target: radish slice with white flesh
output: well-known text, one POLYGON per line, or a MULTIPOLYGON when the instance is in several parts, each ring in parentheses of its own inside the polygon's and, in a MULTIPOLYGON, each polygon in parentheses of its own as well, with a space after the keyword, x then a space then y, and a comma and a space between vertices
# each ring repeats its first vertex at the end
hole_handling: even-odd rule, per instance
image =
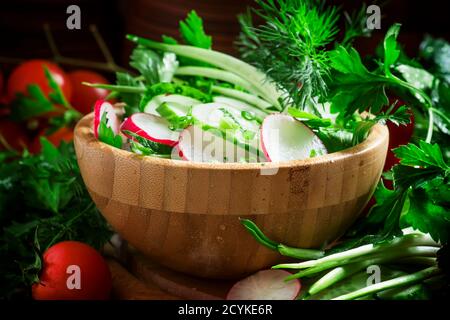
POLYGON ((293 300, 298 296, 301 286, 300 281, 296 279, 285 282, 286 277, 292 275, 288 272, 283 270, 262 270, 236 283, 229 291, 226 298, 228 300, 293 300))
POLYGON ((174 107, 175 110, 178 116, 185 116, 188 111, 189 111, 190 107, 202 103, 198 100, 194 99, 193 98, 175 94, 170 94, 168 95, 159 95, 150 100, 144 108, 144 112, 158 116, 160 116, 159 112, 156 110, 162 103, 166 103, 174 107))
POLYGON ((191 125, 183 130, 180 135, 180 138, 177 147, 180 157, 184 160, 196 162, 219 162, 223 163, 240 162, 257 162, 256 156, 243 148, 225 139, 223 139, 220 131, 213 128, 206 131, 196 125, 191 125))
POLYGON ((107 127, 111 128, 113 132, 117 135, 120 131, 120 121, 116 114, 114 107, 108 102, 104 100, 97 100, 94 107, 94 125, 93 127, 95 136, 98 140, 98 135, 99 127, 103 116, 106 112, 106 118, 107 124, 106 122, 107 127))
POLYGON ((326 148, 322 141, 317 137, 313 131, 301 122, 288 115, 278 114, 273 114, 266 117, 263 122, 261 128, 261 143, 263 151, 268 161, 275 162, 306 159, 318 155, 323 155, 328 153, 326 148))
POLYGON ((175 146, 178 142, 179 136, 179 132, 173 131, 169 129, 169 123, 164 119, 160 117, 150 114, 144 113, 135 113, 125 120, 122 125, 120 129, 124 135, 133 140, 133 138, 127 131, 131 132, 145 139, 155 142, 170 146, 175 146))

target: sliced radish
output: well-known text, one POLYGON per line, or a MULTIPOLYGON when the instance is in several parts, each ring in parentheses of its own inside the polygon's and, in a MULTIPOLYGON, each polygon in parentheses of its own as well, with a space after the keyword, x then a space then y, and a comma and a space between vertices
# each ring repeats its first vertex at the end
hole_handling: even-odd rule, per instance
POLYGON ((300 281, 297 279, 291 280, 286 283, 285 278, 292 274, 283 270, 262 270, 236 283, 230 290, 227 295, 227 300, 294 300, 299 293, 301 286, 300 281))
POLYGON ((266 117, 263 122, 261 128, 261 143, 263 151, 269 161, 274 162, 305 159, 317 155, 327 154, 327 149, 321 140, 317 137, 313 131, 301 122, 288 115, 280 114, 273 114, 266 117))
POLYGON ((188 111, 190 107, 202 103, 202 102, 193 98, 175 94, 171 94, 167 95, 158 95, 148 102, 144 109, 144 112, 159 116, 157 109, 162 103, 167 103, 175 108, 179 116, 184 116, 188 111))
POLYGON ((222 133, 216 129, 210 129, 207 131, 202 130, 202 128, 196 125, 191 125, 181 132, 179 141, 177 147, 181 158, 185 160, 197 162, 221 162, 225 163, 234 162, 257 162, 256 156, 255 156, 241 147, 227 140, 222 138, 222 133))
POLYGON ((160 117, 150 114, 144 113, 135 113, 125 120, 122 125, 120 129, 128 138, 133 139, 133 137, 127 133, 127 131, 131 132, 145 139, 155 142, 170 146, 175 146, 178 142, 179 136, 179 132, 176 132, 169 129, 169 123, 164 119, 160 117))
POLYGON ((97 100, 94 107, 94 134, 97 139, 98 137, 98 132, 102 117, 106 112, 107 127, 109 127, 113 130, 114 134, 118 134, 120 131, 120 121, 116 114, 114 107, 108 102, 104 100, 97 100))

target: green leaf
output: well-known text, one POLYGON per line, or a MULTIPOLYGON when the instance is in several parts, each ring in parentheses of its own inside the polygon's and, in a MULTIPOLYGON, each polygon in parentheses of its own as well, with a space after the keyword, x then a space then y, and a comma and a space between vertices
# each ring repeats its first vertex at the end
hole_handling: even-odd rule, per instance
POLYGON ((450 83, 450 44, 446 40, 438 38, 434 38, 430 36, 426 36, 420 46, 420 55, 427 61, 431 64, 431 69, 432 73, 438 77, 444 79, 448 83, 450 83))
POLYGON ((433 75, 424 69, 411 66, 409 65, 401 64, 394 67, 402 76, 406 81, 418 89, 423 90, 432 88, 434 78, 433 75))
POLYGON ((336 152, 349 148, 353 145, 352 140, 353 136, 352 132, 342 129, 337 129, 332 127, 330 128, 323 128, 319 128, 319 129, 316 133, 325 145, 329 153, 336 152))
POLYGON ((400 55, 401 51, 397 42, 397 38, 400 30, 401 24, 397 23, 390 27, 385 36, 384 41, 384 67, 386 75, 391 75, 390 67, 396 63, 400 55))
POLYGON ((288 109, 288 113, 292 116, 302 121, 309 126, 309 127, 314 129, 322 127, 330 127, 332 123, 330 118, 322 118, 315 115, 311 113, 294 108, 290 107, 288 109))
MULTIPOLYGON (((139 112, 139 104, 143 94, 139 93, 130 93, 120 92, 120 96, 122 100, 126 105, 125 110, 125 114, 128 116, 134 113, 139 112)), ((117 85, 128 86, 140 88, 144 88, 144 85, 139 81, 133 78, 130 74, 121 72, 116 72, 117 85)))
POLYGON ((140 154, 147 155, 165 155, 170 156, 172 152, 172 147, 152 141, 144 138, 130 131, 125 131, 126 134, 133 137, 132 142, 135 149, 133 151, 140 154))
POLYGON ((440 148, 438 144, 431 144, 424 141, 420 141, 418 146, 412 143, 404 146, 401 146, 393 150, 396 157, 400 159, 400 163, 404 165, 413 166, 417 166, 425 168, 431 168, 435 167, 444 170, 449 170, 449 166, 445 162, 440 148))
POLYGON ((119 134, 116 135, 108 124, 108 120, 106 116, 106 113, 104 113, 100 122, 98 130, 98 136, 99 140, 105 143, 120 149, 121 148, 123 143, 122 138, 119 134))
POLYGON ((187 114, 183 116, 178 115, 177 113, 172 110, 166 102, 164 102, 156 108, 156 111, 164 118, 170 123, 170 129, 173 130, 183 129, 192 124, 193 122, 192 115, 191 117, 190 112, 187 114))
POLYGON ((49 112, 55 109, 53 104, 47 99, 42 91, 38 85, 34 84, 30 84, 27 88, 27 95, 19 94, 17 96, 12 103, 12 112, 11 117, 18 121, 26 120, 49 112))
MULTIPOLYGON (((371 209, 367 217, 354 227, 351 233, 355 235, 359 235, 366 239, 370 239, 369 235, 376 235, 371 241, 376 240, 377 242, 391 238, 398 235, 402 234, 399 224, 399 218, 405 204, 406 194, 402 191, 396 191, 388 189, 380 182, 377 187, 374 196, 376 200, 376 204, 371 209)), ((363 244, 360 241, 359 244, 363 244)))
POLYGON ((166 44, 174 45, 178 44, 178 41, 174 38, 169 36, 163 35, 162 36, 162 42, 166 44))
POLYGON ((204 30, 203 24, 202 20, 193 9, 187 16, 186 21, 180 21, 180 33, 182 38, 186 44, 206 49, 211 49, 212 45, 212 37, 206 34, 204 30))
POLYGON ((410 205, 406 214, 402 217, 404 222, 408 225, 425 233, 429 233, 434 240, 443 243, 448 243, 450 239, 450 217, 449 213, 450 201, 450 185, 447 178, 437 177, 428 181, 412 191, 409 196, 410 205))
POLYGON ((158 73, 159 66, 161 62, 158 54, 151 50, 140 47, 136 47, 133 51, 130 57, 130 65, 134 68, 138 70, 145 79, 147 84, 150 85, 155 84, 160 82, 159 71, 158 73))
POLYGON ((143 111, 150 100, 159 95, 166 94, 177 94, 182 95, 196 99, 204 103, 212 102, 212 96, 201 91, 193 87, 182 85, 170 83, 159 83, 149 87, 148 86, 144 96, 140 102, 140 110, 143 111))
POLYGON ((329 85, 330 89, 329 96, 331 103, 331 110, 333 113, 338 112, 348 118, 356 111, 362 112, 368 110, 374 114, 380 112, 382 108, 388 104, 388 99, 385 92, 385 87, 388 83, 387 79, 379 75, 369 72, 362 62, 359 53, 353 48, 348 49, 340 46, 329 53, 332 66, 336 72, 334 73, 329 85))
POLYGON ((47 67, 44 67, 44 72, 48 82, 49 86, 52 90, 49 94, 48 96, 50 101, 55 104, 64 106, 66 108, 71 108, 70 104, 69 103, 63 93, 60 87, 50 72, 47 67))

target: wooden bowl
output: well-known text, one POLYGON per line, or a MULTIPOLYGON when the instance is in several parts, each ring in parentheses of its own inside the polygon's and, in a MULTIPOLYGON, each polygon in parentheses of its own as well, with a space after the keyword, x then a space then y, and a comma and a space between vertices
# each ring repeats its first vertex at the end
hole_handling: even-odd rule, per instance
POLYGON ((233 163, 226 164, 199 163, 142 156, 112 147, 96 140, 92 131, 93 114, 89 114, 79 121, 75 129, 75 147, 82 176, 89 192, 102 214, 117 232, 133 246, 150 258, 169 268, 195 276, 222 279, 239 277, 282 261, 282 257, 260 245, 251 237, 240 223, 239 218, 250 218, 272 239, 295 247, 312 248, 326 244, 342 235, 358 216, 372 195, 381 174, 388 146, 388 129, 384 126, 376 125, 363 143, 344 151, 305 160, 280 163, 250 164, 233 163), (278 166, 278 173, 274 175, 261 175, 261 168, 274 169, 278 166))

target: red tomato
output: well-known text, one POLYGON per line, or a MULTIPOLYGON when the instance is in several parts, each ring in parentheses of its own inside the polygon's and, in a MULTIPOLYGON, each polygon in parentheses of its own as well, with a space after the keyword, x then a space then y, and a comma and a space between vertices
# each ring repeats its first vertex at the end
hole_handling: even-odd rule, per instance
POLYGON ((23 63, 13 70, 8 80, 7 87, 7 96, 10 102, 15 97, 17 93, 27 94, 27 86, 31 84, 37 84, 46 96, 51 92, 44 70, 44 66, 46 66, 61 89, 66 99, 70 100, 72 93, 72 89, 70 81, 64 71, 59 68, 56 64, 46 60, 30 60, 23 63))
POLYGON ((26 129, 19 124, 15 122, 8 120, 0 120, 0 150, 10 149, 11 148, 18 151, 21 151, 25 149, 28 143, 28 139, 26 129))
POLYGON ((107 89, 94 88, 83 85, 82 82, 98 83, 105 84, 109 84, 108 80, 98 73, 87 70, 76 70, 68 74, 72 85, 73 91, 71 102, 74 108, 84 114, 90 113, 93 109, 93 106, 96 101, 100 99, 105 99, 109 92, 107 89))
POLYGON ((60 145, 61 141, 69 142, 73 141, 73 130, 64 126, 53 133, 47 136, 45 134, 45 130, 40 133, 32 142, 29 148, 30 152, 34 154, 39 153, 41 150, 40 136, 45 136, 51 143, 57 147, 60 145))
POLYGON ((65 241, 52 246, 43 254, 43 266, 40 276, 40 282, 32 285, 32 298, 38 300, 104 300, 109 299, 112 285, 112 279, 110 271, 103 257, 93 248, 83 243, 75 241, 65 241))

